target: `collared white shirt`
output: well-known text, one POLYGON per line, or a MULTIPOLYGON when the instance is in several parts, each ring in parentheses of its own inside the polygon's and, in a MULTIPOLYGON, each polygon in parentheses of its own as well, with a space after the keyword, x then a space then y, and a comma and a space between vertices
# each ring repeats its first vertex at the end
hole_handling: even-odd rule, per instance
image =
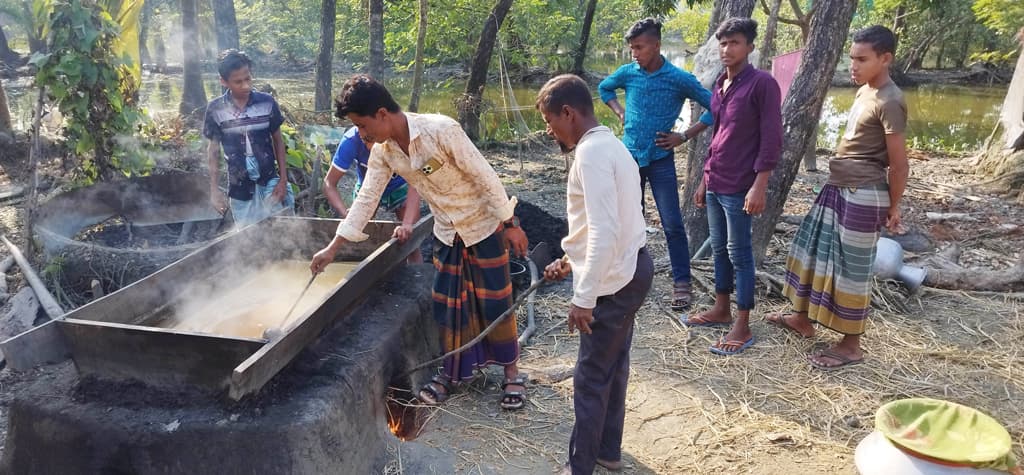
POLYGON ((372 148, 363 184, 345 219, 338 227, 337 234, 350 242, 357 242, 369 238, 362 230, 373 215, 382 194, 393 174, 401 176, 426 200, 434 216, 434 235, 448 246, 453 245, 455 234, 459 235, 466 246, 475 245, 495 232, 500 223, 513 217, 516 200, 509 198, 496 172, 476 148, 456 121, 445 115, 406 113, 410 138, 408 156, 392 138, 372 148))
POLYGON ((598 297, 615 294, 633 279, 636 268, 637 254, 646 243, 645 224, 641 206, 642 195, 638 165, 624 145, 607 127, 598 126, 585 133, 575 148, 575 160, 569 172, 567 187, 567 208, 568 234, 561 244, 572 266, 574 295, 571 303, 582 308, 594 308, 598 297))

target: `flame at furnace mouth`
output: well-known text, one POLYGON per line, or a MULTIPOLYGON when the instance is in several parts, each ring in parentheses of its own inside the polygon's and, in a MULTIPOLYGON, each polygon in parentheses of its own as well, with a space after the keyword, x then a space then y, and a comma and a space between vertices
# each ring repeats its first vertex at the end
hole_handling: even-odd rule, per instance
POLYGON ((420 407, 414 404, 399 400, 389 396, 387 399, 386 408, 387 424, 390 432, 402 441, 408 441, 416 438, 419 434, 422 424, 422 419, 420 416, 420 407))

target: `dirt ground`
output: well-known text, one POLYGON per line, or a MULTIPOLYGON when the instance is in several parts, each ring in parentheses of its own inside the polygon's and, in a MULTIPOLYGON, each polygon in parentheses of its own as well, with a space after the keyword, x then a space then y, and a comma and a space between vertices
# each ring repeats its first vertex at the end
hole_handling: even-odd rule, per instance
MULTIPOLYGON (((884 284, 864 340, 867 363, 829 374, 810 368, 804 355, 837 339, 824 329, 813 340, 801 340, 761 321, 764 314, 787 309, 786 302, 759 283, 758 306, 751 319, 757 345, 737 357, 718 357, 706 350, 725 330, 683 329, 665 303, 671 285, 664 238, 660 230, 648 236, 648 245, 656 265, 655 286, 636 319, 623 446, 626 473, 703 474, 728 473, 789 474, 854 473, 853 452, 860 440, 873 430, 875 412, 883 403, 906 397, 935 397, 971 405, 993 416, 1009 429, 1019 456, 1024 442, 1024 385, 1020 342, 1024 334, 1021 294, 985 295, 927 289, 910 297, 896 284, 884 284)), ((579 341, 563 326, 572 289, 567 282, 542 288, 536 303, 538 334, 523 350, 521 366, 532 377, 527 410, 512 414, 498 409, 501 374, 494 370, 460 389, 441 408, 426 408, 428 421, 414 441, 453 453, 458 473, 555 473, 566 459, 568 439, 572 429, 572 372, 579 341)), ((955 242, 964 248, 963 265, 1003 269, 1019 260, 1024 239, 1019 232, 985 238, 1001 224, 1024 224, 1024 215, 1018 206, 968 187, 982 180, 961 168, 962 157, 914 154, 912 176, 904 211, 907 229, 925 235, 938 249, 955 242), (976 221, 931 224, 924 219, 926 211, 970 213, 976 221)), ((510 151, 487 155, 511 192, 564 218, 564 161, 555 153, 529 154, 510 151)), ((811 207, 815 188, 827 179, 827 155, 821 155, 817 173, 800 172, 785 211, 798 216, 811 207)), ((781 224, 764 270, 781 276, 781 262, 797 226, 781 224)), ((695 265, 699 297, 696 312, 712 304, 710 264, 695 265)), ((657 227, 655 205, 647 194, 648 223, 657 227)), ((388 472, 399 473, 399 446, 388 472)), ((924 259, 929 253, 907 253, 908 260, 924 259)))
MULTIPOLYGON (((627 473, 701 474, 722 473, 792 474, 855 473, 852 454, 858 442, 872 430, 876 408, 893 399, 917 396, 943 398, 970 405, 995 417, 1010 430, 1018 456, 1024 454, 1024 388, 1021 359, 1024 324, 1021 294, 987 294, 927 289, 910 297, 896 284, 882 284, 864 342, 867 363, 834 373, 817 372, 806 363, 805 354, 836 339, 826 329, 810 340, 800 340, 760 321, 765 313, 786 309, 786 303, 760 281, 752 326, 758 344, 737 357, 717 357, 706 350, 723 330, 684 329, 664 303, 670 288, 667 257, 653 202, 648 195, 649 248, 657 267, 654 288, 636 320, 623 447, 627 473)), ((527 410, 509 413, 498 408, 500 374, 495 370, 460 388, 441 408, 422 408, 425 421, 414 441, 398 444, 384 473, 405 473, 402 455, 415 452, 410 444, 425 444, 453 455, 458 473, 555 473, 566 459, 566 447, 573 422, 571 376, 579 340, 563 326, 571 290, 567 282, 541 288, 535 303, 538 331, 523 353, 521 365, 531 378, 527 410)), ((921 234, 937 249, 955 242, 963 248, 962 264, 1003 270, 1021 259, 1024 237, 1020 232, 996 232, 1001 224, 1024 225, 1024 214, 1019 207, 971 186, 983 181, 962 169, 962 157, 933 154, 911 162, 912 176, 904 213, 908 228, 921 234), (969 213, 974 220, 931 223, 924 218, 927 211, 969 213)), ((498 149, 485 154, 502 176, 510 192, 558 217, 564 217, 564 158, 552 151, 498 149)), ((811 206, 815 186, 825 183, 828 162, 823 154, 817 174, 800 172, 785 213, 799 216, 811 206)), ((0 231, 22 245, 23 201, 0 206, 0 231)), ((764 272, 777 275, 796 226, 780 223, 764 272)), ((34 373, 0 372, 0 452, 6 433, 6 411, 11 398, 10 383, 34 377, 34 373)), ((699 262, 694 268, 698 311, 710 305, 711 265, 699 262)), ((3 158, 0 184, 21 181, 23 165, 3 158)), ((924 259, 934 250, 906 254, 910 261, 924 259)), ((20 277, 12 270, 11 294, 21 286, 20 277)))

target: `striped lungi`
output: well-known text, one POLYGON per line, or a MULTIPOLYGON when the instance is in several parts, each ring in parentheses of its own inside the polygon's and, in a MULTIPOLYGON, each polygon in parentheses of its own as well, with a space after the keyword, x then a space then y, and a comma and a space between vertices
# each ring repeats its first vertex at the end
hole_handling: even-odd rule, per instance
POLYGON ((795 312, 806 312, 810 319, 842 334, 857 335, 864 333, 870 301, 872 269, 879 233, 886 220, 890 201, 886 184, 854 188, 839 187, 828 184, 823 187, 814 205, 802 222, 794 240, 787 259, 786 283, 782 293, 791 300, 795 312))
MULTIPOLYGON (((449 352, 469 342, 506 311, 512 305, 512 288, 509 267, 509 257, 504 245, 501 232, 497 232, 468 248, 457 235, 451 247, 434 238, 434 265, 437 270, 433 292, 434 316, 439 326, 443 352, 449 352)), ((514 314, 508 317, 486 337, 474 346, 445 360, 443 364, 443 375, 457 381, 472 379, 474 370, 492 364, 507 365, 518 361, 519 351, 516 319, 514 314)))

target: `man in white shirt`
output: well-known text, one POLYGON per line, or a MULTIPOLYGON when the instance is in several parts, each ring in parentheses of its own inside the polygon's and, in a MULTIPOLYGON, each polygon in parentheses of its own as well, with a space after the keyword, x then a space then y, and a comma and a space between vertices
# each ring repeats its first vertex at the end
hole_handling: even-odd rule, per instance
POLYGON ((585 82, 575 75, 561 75, 550 80, 539 93, 536 105, 547 124, 547 132, 555 137, 564 152, 575 150, 575 160, 569 172, 567 190, 568 236, 561 241, 569 262, 557 261, 545 267, 545 278, 558 281, 573 272, 573 295, 568 318, 569 331, 580 329, 580 345, 574 377, 574 399, 575 423, 569 446, 569 461, 563 473, 591 474, 597 464, 612 470, 622 469, 621 446, 629 368, 629 357, 635 314, 648 294, 653 278, 653 262, 645 248, 646 241, 638 166, 627 149, 608 128, 600 125, 594 115, 592 96, 585 82))
MULTIPOLYGON (((310 265, 312 272, 319 273, 331 262, 342 245, 367 239, 363 229, 374 213, 392 175, 397 174, 418 191, 434 215, 434 262, 437 272, 434 283, 433 313, 438 324, 442 349, 447 353, 473 338, 512 306, 512 288, 509 274, 508 249, 521 256, 525 255, 529 241, 514 216, 515 198, 509 198, 497 174, 468 138, 457 122, 446 116, 403 112, 384 86, 368 76, 358 75, 348 80, 335 100, 336 116, 351 120, 364 140, 376 143, 370 153, 365 178, 356 198, 331 243, 315 255, 310 265)), ((519 350, 516 320, 513 315, 503 321, 479 343, 460 353, 445 359, 442 371, 420 389, 419 398, 427 404, 439 404, 449 397, 453 385, 475 377, 474 371, 492 364, 503 366, 505 376, 501 408, 514 410, 524 407, 526 378, 518 373, 519 350)), ((395 238, 406 239, 412 228, 398 227, 395 238)))

